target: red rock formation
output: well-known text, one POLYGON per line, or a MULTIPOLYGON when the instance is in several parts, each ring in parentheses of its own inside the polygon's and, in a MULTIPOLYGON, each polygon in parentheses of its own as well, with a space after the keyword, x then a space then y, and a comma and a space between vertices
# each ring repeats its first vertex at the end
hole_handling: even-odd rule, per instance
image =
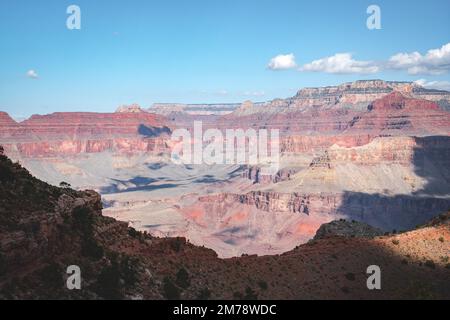
MULTIPOLYGON (((443 134, 447 135, 450 124, 450 114, 444 111, 434 102, 412 98, 419 88, 412 84, 374 80, 357 82, 334 87, 301 89, 293 98, 261 104, 244 103, 242 107, 230 114, 219 117, 201 117, 197 120, 204 120, 204 130, 209 128, 228 129, 236 128, 247 129, 279 129, 281 134, 281 151, 294 153, 322 151, 334 144, 349 147, 367 144, 378 136, 403 135, 418 136, 443 134)), ((168 120, 162 116, 144 112, 128 112, 141 111, 136 105, 130 108, 123 108, 117 113, 56 113, 42 116, 36 115, 18 124, 5 113, 0 113, 0 140, 7 150, 16 150, 30 156, 37 155, 41 156, 85 152, 100 152, 111 148, 131 152, 142 152, 148 150, 155 150, 155 143, 143 143, 143 138, 139 133, 139 126, 165 126, 168 120), (128 139, 123 141, 117 139, 128 139)), ((177 117, 172 126, 190 127, 196 118, 192 116, 177 117)), ((426 97, 431 93, 422 88, 419 97, 426 97)), ((441 94, 441 98, 448 97, 441 94)))
POLYGON ((17 124, 17 122, 15 121, 5 112, 0 111, 0 129, 4 129, 5 127, 16 126, 17 124))
MULTIPOLYGON (((447 210, 450 202, 448 199, 440 199, 432 197, 416 197, 408 196, 393 198, 380 195, 368 195, 360 193, 283 193, 267 191, 256 191, 245 194, 235 194, 227 193, 199 197, 199 202, 194 208, 199 215, 206 215, 210 212, 205 208, 210 208, 209 204, 238 203, 272 213, 299 214, 317 217, 322 213, 327 213, 333 220, 344 216, 371 224, 376 227, 386 230, 400 229, 407 230, 432 218, 440 212, 447 210), (408 211, 403 210, 406 206, 408 211)), ((193 208, 187 207, 184 212, 190 212, 193 208)), ((320 223, 326 222, 319 220, 323 218, 318 218, 320 223)))
POLYGON ((133 104, 129 105, 125 105, 121 106, 116 109, 116 113, 139 113, 146 112, 137 104, 133 104))
MULTIPOLYGON (((289 128, 282 139, 281 146, 281 151, 294 153, 324 150, 334 144, 347 147, 361 146, 371 142, 374 138, 382 136, 408 136, 449 135, 450 121, 450 113, 441 110, 437 104, 426 100, 410 98, 405 96, 398 92, 394 92, 376 101, 367 106, 367 111, 356 115, 344 124, 341 118, 333 118, 329 112, 317 112, 316 116, 319 120, 311 118, 307 121, 301 120, 294 123, 294 117, 285 119, 284 127, 289 128)), ((276 122, 281 123, 282 119, 276 122)), ((283 116, 278 114, 278 118, 283 116)))
POLYGON ((160 116, 148 113, 54 113, 49 115, 35 115, 21 123, 31 134, 47 135, 51 138, 54 134, 57 138, 61 135, 72 137, 100 135, 136 135, 140 125, 153 126, 161 126, 165 124, 164 118, 160 116))
POLYGON ((378 136, 405 135, 404 136, 446 135, 449 135, 450 121, 450 113, 442 111, 436 103, 430 101, 406 97, 400 93, 394 92, 374 102, 368 106, 368 112, 356 118, 349 124, 349 128, 344 133, 344 135, 355 135, 368 134, 373 137, 378 136))
POLYGON ((17 153, 22 156, 29 157, 41 157, 75 155, 81 153, 95 153, 109 150, 115 152, 125 153, 144 152, 161 152, 167 149, 164 138, 156 137, 147 137, 141 132, 142 128, 166 126, 167 120, 162 116, 143 112, 141 113, 55 113, 48 115, 34 115, 30 118, 20 123, 16 123, 5 113, 0 114, 0 121, 2 125, 0 131, 0 140, 8 153, 17 153))

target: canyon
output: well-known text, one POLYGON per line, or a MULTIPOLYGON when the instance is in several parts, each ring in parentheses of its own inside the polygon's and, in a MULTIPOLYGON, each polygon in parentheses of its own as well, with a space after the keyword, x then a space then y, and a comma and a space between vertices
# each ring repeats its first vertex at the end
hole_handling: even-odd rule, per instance
POLYGON ((24 168, 9 159, 0 151, 0 299, 93 299, 128 299, 132 300, 153 299, 243 299, 247 300, 286 299, 446 299, 450 298, 449 283, 450 268, 448 246, 450 239, 450 213, 443 213, 412 230, 402 233, 385 233, 358 221, 342 220, 322 225, 312 240, 282 254, 259 257, 254 255, 222 259, 211 249, 194 245, 183 238, 159 238, 129 227, 127 223, 103 215, 101 195, 92 190, 79 191, 66 187, 55 187, 35 178, 24 168), (67 267, 75 262, 82 272, 81 290, 66 290, 67 267), (368 265, 375 265, 382 269, 382 290, 368 290, 366 283, 368 275, 366 270, 368 265))
POLYGON ((76 189, 93 189, 100 194, 104 208, 103 214, 125 222, 136 229, 160 237, 186 237, 193 244, 213 249, 220 257, 229 258, 244 254, 271 255, 285 253, 312 239, 322 224, 341 219, 363 222, 386 232, 411 230, 450 208, 450 92, 426 89, 414 83, 371 80, 354 82, 331 87, 301 89, 294 97, 258 103, 203 105, 156 104, 147 109, 134 105, 121 107, 114 113, 55 113, 48 115, 35 115, 18 123, 5 113, 0 112, 0 143, 8 156, 22 165, 41 180, 57 186, 64 181, 76 189), (194 121, 202 121, 204 129, 278 129, 280 133, 280 169, 273 175, 263 175, 261 165, 177 165, 170 158, 172 148, 171 133, 178 128, 193 130, 194 121))

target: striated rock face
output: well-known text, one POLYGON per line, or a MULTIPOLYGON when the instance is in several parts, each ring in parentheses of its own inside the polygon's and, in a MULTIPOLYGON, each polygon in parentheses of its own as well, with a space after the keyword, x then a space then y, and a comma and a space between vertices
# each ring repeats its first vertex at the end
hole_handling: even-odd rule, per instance
MULTIPOLYGON (((377 80, 375 81, 359 81, 334 87, 301 89, 294 98, 283 100, 278 100, 256 107, 250 104, 246 104, 235 112, 220 118, 217 122, 218 128, 230 128, 279 129, 281 136, 281 152, 286 153, 297 153, 322 152, 334 144, 348 147, 361 146, 371 142, 374 138, 382 136, 414 136, 449 135, 450 113, 446 111, 435 102, 435 91, 417 87, 414 83, 388 82, 377 80), (420 92, 417 96, 414 92, 420 92)), ((450 102, 450 95, 439 96, 441 100, 447 97, 450 102)))
POLYGON ((160 116, 148 113, 78 113, 55 113, 48 115, 34 115, 21 123, 28 132, 32 134, 46 136, 53 138, 61 134, 65 136, 72 137, 78 136, 107 135, 115 134, 118 135, 135 135, 140 125, 158 126, 164 123, 164 118, 160 116))
POLYGON ((365 112, 360 112, 351 119, 347 116, 346 121, 342 121, 337 118, 337 123, 332 121, 333 117, 329 117, 323 113, 316 114, 320 120, 309 118, 306 124, 302 124, 302 119, 291 126, 288 119, 283 123, 286 129, 281 141, 281 151, 287 153, 295 153, 323 151, 334 144, 350 148, 367 144, 377 137, 402 136, 413 136, 448 135, 450 126, 450 113, 441 110, 437 104, 433 102, 419 99, 409 98, 398 92, 394 92, 369 104, 365 112))
POLYGON ((384 137, 374 139, 371 143, 356 147, 348 147, 335 144, 326 151, 331 162, 344 164, 349 163, 367 166, 379 165, 384 163, 393 164, 400 164, 404 166, 414 165, 421 168, 426 157, 429 161, 433 161, 435 166, 444 168, 450 157, 450 138, 445 136, 432 136, 424 138, 412 137, 398 137, 384 137))
POLYGON ((300 90, 293 99, 293 104, 297 107, 302 107, 308 105, 314 105, 318 106, 342 104, 351 106, 354 108, 358 108, 362 107, 369 102, 380 98, 387 94, 399 89, 399 87, 397 83, 386 82, 381 80, 371 80, 367 81, 358 81, 351 83, 346 83, 341 85, 321 88, 308 88, 300 90))
POLYGON ((372 101, 380 99, 389 94, 395 92, 413 98, 428 100, 438 103, 443 108, 450 100, 450 92, 442 91, 424 88, 415 83, 409 82, 386 81, 380 80, 362 80, 349 83, 345 83, 341 85, 321 88, 308 88, 300 90, 293 99, 293 103, 299 105, 315 105, 320 106, 337 104, 352 108, 364 108, 372 101))
POLYGON ((154 103, 148 110, 153 113, 160 114, 166 116, 173 116, 178 114, 191 115, 223 115, 231 113, 240 106, 237 104, 181 104, 159 103, 154 103))
MULTIPOLYGON (((341 106, 335 110, 328 110, 322 106, 300 112, 278 113, 273 115, 261 114, 246 115, 233 118, 229 116, 221 119, 220 127, 243 128, 251 127, 256 128, 279 129, 281 134, 280 151, 285 154, 289 153, 296 154, 322 152, 335 144, 348 148, 366 145, 378 137, 401 136, 422 136, 439 135, 448 136, 450 125, 450 113, 442 110, 437 104, 431 101, 407 97, 397 91, 392 93, 384 94, 383 98, 373 101, 369 97, 363 111, 352 111, 344 109, 341 106)), ((323 94, 322 90, 318 91, 323 94)))
POLYGON ((20 128, 19 124, 10 117, 6 112, 1 112, 0 110, 0 140, 3 136, 3 138, 13 138, 17 135, 20 134, 20 128))
POLYGON ((166 138, 157 136, 149 137, 145 133, 151 128, 163 128, 167 124, 164 117, 148 113, 118 112, 120 113, 56 113, 48 115, 34 115, 30 118, 18 124, 14 123, 0 130, 0 141, 4 146, 7 153, 22 157, 53 157, 73 155, 84 153, 97 153, 107 151, 122 153, 137 153, 142 152, 159 153, 167 150, 166 138))
POLYGON ((5 129, 5 127, 12 127, 17 125, 16 121, 15 121, 5 112, 1 112, 0 110, 0 129, 5 129))
POLYGON ((120 138, 108 138, 104 139, 89 139, 37 142, 23 142, 15 144, 4 144, 8 154, 17 154, 23 157, 35 158, 44 157, 76 156, 85 153, 115 152, 121 154, 126 154, 149 153, 158 154, 167 151, 166 139, 120 138))
POLYGON ((201 196, 198 202, 183 207, 182 211, 190 220, 191 233, 186 234, 196 244, 206 243, 217 251, 220 257, 229 257, 238 255, 242 253, 265 255, 285 252, 290 250, 300 243, 305 243, 312 239, 321 225, 339 219, 347 219, 371 225, 385 232, 390 232, 394 230, 410 230, 436 216, 450 206, 449 199, 432 196, 369 194, 362 192, 317 193, 304 191, 304 192, 262 191, 255 191, 243 194, 229 193, 201 196))
MULTIPOLYGON (((408 230, 427 221, 440 212, 447 210, 450 206, 450 200, 431 197, 424 197, 402 196, 392 197, 381 195, 368 195, 360 193, 287 193, 254 191, 246 194, 222 194, 199 197, 200 203, 210 203, 233 202, 251 206, 266 212, 291 213, 319 217, 321 213, 325 213, 332 219, 345 217, 370 224, 385 231, 398 230, 408 230)), ((323 219, 320 223, 326 223, 323 219)))
POLYGON ((90 152, 98 152, 110 150, 121 152, 163 152, 168 150, 157 148, 164 144, 164 139, 142 143, 143 133, 147 127, 191 128, 194 120, 203 120, 205 129, 216 128, 221 130, 237 128, 279 129, 281 134, 281 151, 287 153, 297 153, 323 151, 335 143, 348 147, 365 145, 378 136, 395 135, 430 135, 447 134, 450 121, 450 115, 433 102, 424 100, 430 95, 430 100, 436 100, 438 94, 440 102, 447 99, 445 93, 427 90, 411 83, 375 81, 359 81, 334 87, 301 89, 293 98, 265 103, 244 102, 238 109, 235 104, 207 105, 155 104, 151 110, 161 115, 144 112, 138 105, 120 107, 116 113, 109 114, 91 113, 58 113, 42 116, 36 115, 18 124, 6 114, 0 114, 0 120, 3 124, 0 130, 0 140, 8 152, 23 153, 26 157, 39 156, 52 156, 90 152), (162 115, 170 115, 169 120, 162 115), (128 146, 122 147, 125 142, 128 146))
POLYGON ((261 184, 276 183, 283 181, 289 180, 292 175, 299 171, 297 168, 284 168, 280 170, 274 175, 263 175, 261 172, 261 168, 256 166, 253 166, 246 168, 242 174, 243 178, 251 180, 255 183, 261 184))
MULTIPOLYGON (((419 137, 379 137, 366 145, 352 148, 334 145, 310 160, 309 165, 289 174, 289 178, 276 181, 275 177, 259 178, 258 168, 250 168, 244 171, 244 177, 251 178, 257 185, 254 191, 239 193, 231 192, 200 196, 195 206, 187 206, 184 210, 189 214, 194 212, 201 216, 213 215, 221 221, 234 218, 228 214, 233 212, 237 214, 245 212, 247 219, 239 224, 215 226, 203 218, 203 228, 208 228, 212 234, 219 233, 228 228, 240 228, 238 234, 266 232, 268 237, 274 233, 266 230, 269 225, 275 230, 278 237, 274 244, 282 244, 287 247, 295 238, 297 242, 302 242, 323 223, 342 218, 363 222, 386 231, 411 229, 450 207, 450 172, 447 167, 450 156, 450 137, 434 136, 421 138, 419 137), (236 208, 230 204, 240 204, 236 208), (272 213, 269 218, 264 213, 272 213), (288 228, 297 225, 298 229, 288 228)), ((194 223, 201 223, 194 219, 194 223)))
POLYGON ((407 135, 443 135, 447 134, 450 127, 450 117, 448 112, 442 111, 436 103, 425 100, 409 98, 398 92, 394 92, 374 102, 368 106, 368 112, 354 118, 344 134, 348 135, 367 134, 374 136, 407 135))
MULTIPOLYGON (((283 194, 275 192, 267 192, 256 191, 245 194, 222 194, 198 197, 200 202, 219 202, 230 201, 256 207, 258 209, 268 212, 281 212, 302 213, 308 215, 310 210, 309 205, 311 205, 313 198, 306 194, 303 195, 299 194, 283 194)), ((335 200, 326 196, 320 196, 321 200, 324 199, 326 203, 335 205, 335 200)))
POLYGON ((359 111, 365 111, 366 107, 372 102, 394 92, 400 93, 411 98, 423 99, 435 102, 439 104, 441 108, 445 109, 450 102, 450 92, 426 89, 412 82, 401 82, 377 80, 362 80, 335 86, 312 88, 306 88, 299 90, 294 97, 287 99, 277 99, 266 103, 253 106, 247 104, 236 110, 232 115, 239 116, 248 116, 254 114, 270 114, 281 113, 304 112, 313 109, 320 111, 338 109, 338 108, 352 112, 359 111))

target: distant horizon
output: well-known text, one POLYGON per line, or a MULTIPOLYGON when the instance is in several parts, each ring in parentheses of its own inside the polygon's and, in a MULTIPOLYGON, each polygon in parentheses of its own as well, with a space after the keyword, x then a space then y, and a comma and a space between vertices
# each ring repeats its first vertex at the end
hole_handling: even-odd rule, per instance
MULTIPOLYGON (((184 102, 154 102, 149 106, 140 105, 139 103, 130 103, 121 105, 111 108, 111 111, 87 111, 81 110, 61 111, 57 110, 47 113, 35 113, 24 116, 17 117, 14 115, 4 110, 0 106, 0 112, 5 112, 14 120, 19 123, 28 119, 33 116, 43 116, 58 113, 86 113, 101 114, 116 113, 118 108, 137 105, 144 111, 150 112, 152 107, 156 105, 180 105, 193 106, 210 105, 208 106, 217 105, 240 105, 248 100, 254 104, 263 104, 279 99, 288 99, 293 97, 294 95, 284 97, 279 97, 262 101, 256 101, 248 99, 247 100, 232 102, 220 102, 204 103, 198 102, 194 103, 184 102)), ((338 83, 333 85, 321 86, 315 87, 307 86, 297 89, 296 94, 301 90, 306 89, 327 88, 341 86, 349 83, 362 82, 380 81, 388 83, 402 83, 415 84, 429 90, 445 92, 450 92, 450 90, 427 88, 414 81, 400 80, 386 80, 378 78, 371 79, 363 79, 347 82, 338 83)))

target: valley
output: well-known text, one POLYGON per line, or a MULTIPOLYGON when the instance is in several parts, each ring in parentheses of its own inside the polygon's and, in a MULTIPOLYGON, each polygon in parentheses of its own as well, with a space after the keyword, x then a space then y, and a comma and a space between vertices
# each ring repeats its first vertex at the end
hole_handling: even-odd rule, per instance
POLYGON ((202 105, 198 106, 161 104, 145 109, 135 105, 121 107, 114 113, 56 113, 48 115, 36 115, 22 122, 16 122, 5 113, 0 113, 0 142, 8 156, 19 162, 38 178, 53 185, 65 182, 77 190, 92 189, 102 194, 103 214, 127 223, 132 227, 158 237, 185 237, 193 244, 213 249, 222 258, 236 257, 245 254, 267 255, 282 254, 312 239, 322 224, 341 219, 361 221, 386 232, 411 230, 450 208, 450 133, 449 92, 426 89, 413 83, 373 80, 348 83, 333 87, 301 89, 294 97, 261 103, 202 105), (277 129, 280 133, 280 155, 278 172, 265 176, 262 166, 246 164, 174 164, 171 158, 172 145, 171 134, 178 129, 194 130, 194 121, 202 121, 204 129, 216 129, 224 133, 228 129, 277 129))

